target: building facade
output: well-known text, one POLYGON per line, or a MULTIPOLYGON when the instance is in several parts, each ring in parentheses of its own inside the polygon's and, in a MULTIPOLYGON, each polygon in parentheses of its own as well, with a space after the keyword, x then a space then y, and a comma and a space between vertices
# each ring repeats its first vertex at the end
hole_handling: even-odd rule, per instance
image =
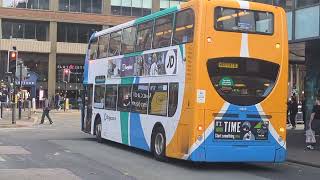
POLYGON ((0 80, 5 79, 4 75, 6 71, 7 63, 8 50, 15 46, 19 52, 18 56, 30 70, 32 72, 37 75, 36 83, 23 84, 26 91, 36 90, 30 94, 38 100, 40 92, 51 98, 55 93, 67 91, 67 96, 71 98, 76 98, 82 89, 83 67, 88 41, 92 33, 110 27, 129 21, 137 17, 144 16, 156 11, 180 4, 182 0, 78 0, 0 0, 0 80), (69 68, 71 71, 70 83, 66 86, 62 81, 63 68, 69 68))

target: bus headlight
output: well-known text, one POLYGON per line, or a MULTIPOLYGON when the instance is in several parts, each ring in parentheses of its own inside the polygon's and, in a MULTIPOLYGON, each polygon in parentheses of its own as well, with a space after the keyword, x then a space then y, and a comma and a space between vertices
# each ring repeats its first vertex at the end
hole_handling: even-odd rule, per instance
POLYGON ((276 47, 278 49, 281 47, 279 42, 278 44, 277 42, 276 47))

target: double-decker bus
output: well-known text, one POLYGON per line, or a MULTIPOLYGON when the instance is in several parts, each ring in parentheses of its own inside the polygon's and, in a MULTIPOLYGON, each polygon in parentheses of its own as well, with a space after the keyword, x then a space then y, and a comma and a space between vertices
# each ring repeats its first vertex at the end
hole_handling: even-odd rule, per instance
POLYGON ((286 14, 282 8, 253 2, 232 0, 222 0, 206 1, 192 0, 179 6, 167 9, 96 33, 91 38, 85 62, 84 87, 85 85, 84 108, 82 115, 82 130, 95 136, 99 142, 106 139, 151 152, 160 160, 166 157, 202 162, 283 162, 286 157, 286 113, 288 66, 288 45, 286 21, 286 14))

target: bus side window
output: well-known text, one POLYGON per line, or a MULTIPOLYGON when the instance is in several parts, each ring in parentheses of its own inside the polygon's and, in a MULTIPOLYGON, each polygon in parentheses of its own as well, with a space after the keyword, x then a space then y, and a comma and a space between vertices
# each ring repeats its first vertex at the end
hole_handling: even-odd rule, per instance
POLYGON ((98 38, 93 38, 95 39, 91 40, 90 45, 90 60, 94 60, 97 59, 98 51, 97 53, 98 49, 98 38))
POLYGON ((154 37, 153 42, 153 47, 154 49, 164 47, 170 46, 171 45, 171 41, 173 25, 173 14, 170 14, 160 18, 156 19, 155 26, 155 31, 153 37, 154 37))
POLYGON ((121 36, 122 32, 121 30, 113 33, 112 34, 111 32, 109 44, 108 57, 116 56, 120 54, 121 42, 121 36))
POLYGON ((152 37, 153 31, 153 27, 154 21, 150 21, 138 25, 136 45, 136 51, 142 51, 151 49, 152 37))
POLYGON ((136 30, 137 30, 135 26, 131 27, 130 27, 123 30, 122 37, 122 44, 121 49, 122 53, 120 54, 125 54, 134 52, 135 43, 136 35, 136 30))
POLYGON ((136 112, 142 114, 147 114, 148 102, 148 95, 149 85, 147 84, 135 84, 133 85, 132 94, 132 112, 136 112))
POLYGON ((131 94, 132 86, 130 85, 119 85, 118 90, 118 97, 117 110, 119 111, 130 112, 131 110, 131 94))
POLYGON ((170 83, 169 88, 169 100, 168 115, 169 117, 173 117, 176 112, 178 103, 178 99, 179 93, 178 95, 179 89, 179 84, 177 83, 170 83))
POLYGON ((109 34, 101 36, 99 38, 99 59, 102 58, 106 58, 108 53, 107 54, 108 49, 109 35, 109 34))
POLYGON ((114 110, 114 111, 116 110, 117 96, 117 85, 108 85, 106 86, 105 99, 105 109, 110 110, 114 110))
POLYGON ((168 89, 168 84, 150 84, 149 93, 149 98, 150 96, 149 103, 149 114, 152 115, 167 116, 168 89))
POLYGON ((96 85, 94 91, 94 108, 96 108, 103 109, 104 107, 104 103, 105 99, 104 94, 105 96, 105 86, 103 85, 96 85))
POLYGON ((176 15, 174 35, 173 38, 173 44, 178 45, 178 44, 189 43, 193 41, 194 33, 194 12, 192 9, 188 9, 177 13, 176 15))

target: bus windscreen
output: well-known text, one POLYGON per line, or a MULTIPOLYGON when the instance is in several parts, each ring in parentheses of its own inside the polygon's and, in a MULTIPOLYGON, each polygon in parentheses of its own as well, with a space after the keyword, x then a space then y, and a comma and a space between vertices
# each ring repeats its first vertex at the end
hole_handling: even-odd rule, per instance
POLYGON ((274 31, 274 15, 270 12, 257 11, 241 9, 228 8, 224 7, 219 7, 215 8, 215 29, 219 31, 225 31, 245 33, 252 33, 259 34, 272 35, 274 31))

